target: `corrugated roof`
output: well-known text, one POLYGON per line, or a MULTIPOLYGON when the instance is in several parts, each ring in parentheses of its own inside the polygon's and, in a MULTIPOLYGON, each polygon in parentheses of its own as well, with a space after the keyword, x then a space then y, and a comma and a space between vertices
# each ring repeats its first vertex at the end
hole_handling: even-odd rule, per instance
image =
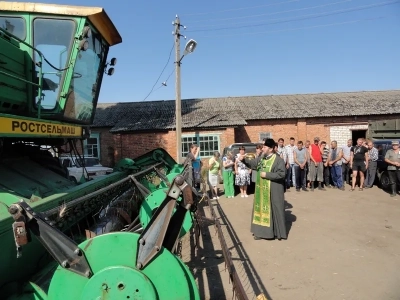
MULTIPOLYGON (((289 119, 296 118, 309 118, 329 116, 356 116, 390 114, 400 114, 400 90, 389 90, 387 91, 377 91, 307 94, 254 96, 193 99, 182 100, 182 127, 187 129, 236 126, 247 124, 246 120, 289 119)), ((112 127, 111 132, 137 131, 146 130, 167 130, 175 128, 175 100, 155 101, 120 103, 99 103, 97 109, 93 127, 112 127)))

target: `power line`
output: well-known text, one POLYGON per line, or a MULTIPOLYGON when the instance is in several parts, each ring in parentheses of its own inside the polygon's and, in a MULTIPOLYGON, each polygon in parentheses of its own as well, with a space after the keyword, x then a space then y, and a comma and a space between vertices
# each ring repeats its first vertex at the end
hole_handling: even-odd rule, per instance
POLYGON ((340 14, 348 12, 357 11, 368 9, 375 7, 391 5, 392 4, 399 3, 400 1, 396 0, 397 1, 392 1, 362 6, 355 7, 347 9, 339 10, 323 13, 311 14, 305 15, 298 17, 286 19, 274 19, 280 21, 264 23, 248 25, 224 27, 212 29, 207 29, 191 30, 190 32, 212 31, 216 31, 230 29, 238 29, 245 28, 262 26, 282 23, 311 19, 340 14))
POLYGON ((152 92, 155 92, 164 86, 163 84, 161 85, 152 92))
POLYGON ((254 35, 260 34, 275 33, 289 31, 301 30, 308 29, 312 29, 316 28, 333 26, 340 25, 355 23, 357 23, 363 21, 369 21, 386 18, 390 16, 380 16, 382 17, 368 18, 350 21, 335 23, 325 24, 312 26, 302 27, 292 28, 279 30, 275 30, 259 32, 251 32, 234 34, 226 35, 203 36, 200 36, 200 38, 212 38, 231 37, 235 36, 254 35))
POLYGON ((167 83, 169 79, 172 75, 174 73, 175 69, 173 69, 167 78, 164 82, 167 83))
POLYGON ((220 13, 236 11, 249 9, 258 8, 272 6, 283 4, 301 1, 299 0, 292 0, 288 1, 276 3, 268 4, 263 5, 246 7, 229 9, 225 10, 210 12, 197 13, 187 14, 182 14, 182 16, 187 16, 204 15, 218 13, 220 13))
MULTIPOLYGON (((166 87, 167 85, 167 83, 170 78, 175 71, 175 67, 168 76, 166 80, 162 82, 160 86, 150 92, 149 95, 148 95, 147 96, 143 101, 145 101, 148 96, 163 87, 166 87)), ((153 87, 154 89, 154 86, 153 87)))
MULTIPOLYGON (((172 45, 171 51, 170 49, 169 56, 167 62, 161 72, 157 79, 152 88, 145 98, 142 100, 144 101, 149 97, 154 90, 155 87, 165 70, 168 65, 168 64, 170 61, 172 52, 174 48, 175 44, 174 42, 172 45)), ((158 87, 157 89, 159 89, 158 87)))
POLYGON ((204 22, 215 21, 222 21, 233 20, 249 18, 253 18, 263 16, 267 16, 285 13, 297 11, 308 10, 308 9, 319 8, 334 5, 352 1, 353 0, 344 0, 338 2, 330 3, 303 8, 294 9, 283 11, 276 12, 272 13, 267 13, 251 15, 236 17, 211 19, 194 21, 192 23, 204 22))
MULTIPOLYGON (((262 16, 269 16, 273 15, 282 14, 290 12, 301 11, 308 10, 316 8, 320 8, 324 7, 343 3, 348 2, 353 0, 345 0, 343 1, 342 1, 331 3, 320 5, 302 8, 295 9, 271 13, 254 15, 251 16, 237 17, 238 19, 251 17, 252 18, 262 16)), ((221 24, 212 24, 210 25, 205 25, 200 27, 212 27, 221 26, 221 24)), ((235 26, 237 24, 244 24, 249 23, 254 21, 245 21, 243 22, 235 22, 235 26)), ((229 18, 225 19, 219 19, 222 20, 228 20, 237 19, 235 18, 229 18)))

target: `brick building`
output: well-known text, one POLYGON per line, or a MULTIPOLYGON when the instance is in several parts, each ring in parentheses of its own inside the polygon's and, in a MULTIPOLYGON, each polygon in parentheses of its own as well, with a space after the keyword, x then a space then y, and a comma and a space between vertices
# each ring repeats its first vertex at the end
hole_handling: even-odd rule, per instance
MULTIPOLYGON (((201 145, 201 156, 205 158, 212 155, 215 150, 222 152, 224 147, 235 142, 257 142, 266 137, 271 137, 276 140, 281 137, 287 141, 292 136, 297 140, 312 140, 316 135, 326 141, 337 140, 339 145, 344 145, 349 138, 364 137, 370 120, 400 117, 400 90, 388 91, 282 95, 196 99, 182 100, 182 136, 183 154, 187 153, 188 148, 193 142, 201 145)), ((133 102, 125 103, 98 103, 91 137, 85 144, 85 153, 98 157, 105 166, 112 166, 122 157, 134 158, 150 150, 160 147, 166 149, 176 160, 175 137, 175 100, 165 101, 133 102)))

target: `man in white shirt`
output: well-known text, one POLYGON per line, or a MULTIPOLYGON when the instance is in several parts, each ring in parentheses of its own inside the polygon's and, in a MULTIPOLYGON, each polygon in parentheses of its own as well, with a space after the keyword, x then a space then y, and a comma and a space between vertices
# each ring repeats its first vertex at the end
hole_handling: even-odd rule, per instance
POLYGON ((295 139, 292 137, 290 137, 290 142, 288 143, 290 144, 285 147, 287 160, 286 158, 286 167, 287 171, 286 176, 286 186, 288 190, 291 186, 291 185, 295 186, 296 184, 295 169, 295 163, 293 154, 295 147, 296 149, 295 143, 295 139))

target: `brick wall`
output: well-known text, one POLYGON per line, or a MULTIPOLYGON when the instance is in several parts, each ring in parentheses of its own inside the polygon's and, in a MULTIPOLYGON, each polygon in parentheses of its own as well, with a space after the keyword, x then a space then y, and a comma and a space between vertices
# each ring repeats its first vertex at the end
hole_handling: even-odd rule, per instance
POLYGON ((118 134, 114 136, 115 147, 114 156, 114 161, 116 162, 123 158, 131 158, 133 159, 146 153, 154 149, 158 148, 162 148, 171 154, 172 154, 175 147, 175 132, 154 132, 152 133, 143 133, 129 134, 131 133, 118 134))
POLYGON ((113 135, 109 132, 109 128, 94 128, 90 131, 93 133, 98 133, 99 135, 100 153, 100 163, 104 166, 110 167, 115 165, 115 157, 114 153, 115 149, 114 135, 113 135))
POLYGON ((328 143, 330 142, 330 134, 329 127, 324 126, 323 121, 326 121, 324 120, 315 120, 315 123, 310 123, 312 122, 307 121, 306 132, 306 140, 309 140, 312 144, 315 137, 319 137, 321 141, 324 141, 328 143))
POLYGON ((329 128, 327 128, 322 124, 316 120, 314 124, 304 119, 294 119, 290 120, 266 120, 248 121, 248 125, 238 128, 235 135, 236 142, 259 142, 259 134, 262 132, 270 132, 272 137, 276 142, 280 138, 284 139, 286 145, 289 141, 290 137, 294 137, 296 141, 301 140, 305 142, 306 139, 311 140, 317 136, 322 140, 329 140, 329 128))
MULTIPOLYGON (((112 166, 122 158, 126 157, 133 158, 133 159, 150 151, 156 148, 164 148, 176 161, 176 136, 175 131, 147 133, 135 133, 113 134, 109 133, 109 128, 101 129, 97 128, 92 130, 92 132, 100 132, 101 156, 101 163, 106 166, 112 166)), ((183 131, 182 135, 194 134, 192 135, 199 134, 203 135, 212 134, 219 134, 220 138, 220 151, 227 145, 234 143, 234 139, 235 133, 234 128, 228 128, 226 129, 222 129, 199 131, 183 131)))
POLYGON ((306 119, 298 119, 297 122, 297 139, 303 141, 304 144, 307 139, 307 123, 306 119))
POLYGON ((291 120, 249 120, 247 125, 241 126, 236 130, 235 135, 235 142, 239 143, 250 142, 259 142, 259 134, 263 132, 267 133, 271 133, 273 139, 277 140, 281 137, 288 141, 291 136, 295 137, 297 140, 297 119, 291 120))
POLYGON ((347 145, 347 141, 352 138, 352 130, 366 130, 368 129, 368 125, 366 122, 365 124, 349 125, 334 126, 330 126, 330 136, 331 140, 336 140, 339 146, 340 147, 346 145, 347 145))
MULTIPOLYGON (((296 140, 311 141, 317 136, 328 143, 333 140, 337 140, 339 145, 343 145, 351 136, 351 130, 366 130, 368 120, 382 120, 388 116, 364 117, 348 117, 334 118, 328 117, 322 118, 306 119, 258 120, 250 120, 247 125, 243 126, 210 130, 210 129, 199 131, 183 131, 182 135, 191 134, 198 134, 202 135, 211 134, 218 134, 220 137, 220 151, 229 144, 243 142, 258 142, 260 132, 270 132, 273 139, 277 140, 281 137, 285 139, 285 144, 287 144, 290 137, 294 137, 296 140)), ((109 133, 109 128, 93 128, 91 131, 100 133, 101 154, 101 163, 106 166, 112 166, 120 159, 125 157, 134 158, 143 154, 156 148, 163 148, 176 160, 176 138, 175 131, 163 132, 113 134, 109 133)), ((392 119, 397 116, 391 116, 392 119)))

